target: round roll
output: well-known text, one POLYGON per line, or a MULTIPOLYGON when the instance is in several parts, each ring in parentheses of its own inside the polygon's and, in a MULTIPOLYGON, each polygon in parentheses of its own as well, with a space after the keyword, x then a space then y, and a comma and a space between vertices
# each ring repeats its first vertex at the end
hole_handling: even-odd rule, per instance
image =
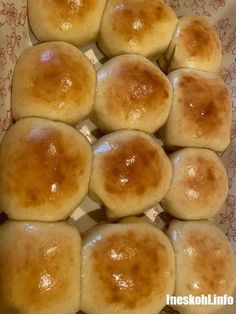
POLYGON ((28 12, 30 25, 34 34, 39 41, 45 42, 57 40, 65 41, 73 44, 79 47, 86 45, 96 40, 99 30, 101 19, 105 5, 106 0, 101 0, 97 1, 93 0, 42 0, 38 1, 32 0, 28 0, 28 12))
POLYGON ((170 184, 172 173, 171 163, 163 150, 156 140, 149 135, 140 131, 126 130, 122 130, 107 135, 99 139, 93 146, 93 153, 94 157, 90 185, 90 192, 92 197, 101 201, 106 206, 108 218, 117 218, 141 213, 155 205, 165 196, 170 184))
POLYGON ((166 4, 159 0, 148 1, 142 0, 108 0, 102 19, 98 42, 100 48, 104 54, 110 57, 126 53, 131 53, 138 54, 148 57, 153 56, 159 58, 167 48, 169 44, 176 25, 178 20, 173 10, 166 4))
POLYGON ((95 71, 91 63, 81 51, 75 47, 67 43, 61 42, 50 42, 30 47, 25 50, 20 57, 15 67, 13 79, 12 92, 12 105, 13 117, 17 120, 24 117, 41 117, 59 121, 74 125, 87 117, 91 110, 94 100, 96 77, 95 71))
MULTIPOLYGON (((203 295, 206 296, 211 295, 213 300, 213 295, 220 296, 227 295, 231 297, 236 286, 236 262, 234 254, 230 244, 227 238, 223 232, 211 222, 202 220, 203 221, 173 221, 169 226, 168 234, 174 247, 176 258, 176 269, 175 296, 199 296, 203 295)), ((221 305, 193 305, 174 305, 173 307, 182 314, 203 314, 214 313, 222 307, 221 305)))
POLYGON ((92 115, 92 119, 100 129, 106 132, 122 129, 135 129, 144 131, 148 133, 154 133, 166 122, 170 109, 172 98, 172 89, 169 81, 165 75, 161 72, 159 68, 150 61, 144 57, 130 54, 116 57, 105 63, 97 72, 97 84, 95 102, 92 115))
POLYGON ((227 87, 223 80, 217 75, 210 73, 188 69, 181 69, 173 72, 168 75, 173 89, 173 97, 171 109, 166 123, 164 127, 161 131, 161 135, 166 146, 191 147, 199 147, 208 148, 217 151, 224 151, 230 143, 230 134, 232 115, 232 111, 231 98, 227 87))
POLYGON ((170 72, 179 68, 190 68, 212 72, 220 72, 222 54, 221 51, 221 42, 215 29, 205 18, 198 16, 184 16, 180 18, 168 48, 160 60, 160 64, 165 72, 170 72))
POLYGON ((205 149, 190 148, 186 148, 169 155, 173 169, 173 175, 170 187, 165 197, 162 201, 162 205, 165 210, 172 215, 180 219, 192 220, 199 219, 207 219, 215 215, 222 207, 228 193, 228 182, 227 173, 220 159, 213 151, 205 149))
POLYGON ((67 313, 74 314, 80 309, 80 260, 81 242, 79 233, 76 228, 64 222, 55 223, 25 222, 9 221, 0 226, 0 301, 1 314, 16 313, 39 314, 63 314, 67 313))
POLYGON ((128 223, 124 224, 107 224, 96 227, 84 237, 82 247, 82 265, 81 310, 90 314, 114 314, 118 313, 129 314, 154 314, 159 313, 166 303, 166 294, 172 295, 174 290, 175 270, 174 252, 169 240, 164 233, 148 223, 128 223))
POLYGON ((63 123, 50 121, 45 119, 28 118, 21 120, 12 126, 4 135, 0 148, 0 208, 8 214, 9 218, 19 220, 32 220, 53 221, 65 219, 74 208, 80 203, 87 193, 90 174, 92 153, 90 145, 86 138, 75 129, 63 123))

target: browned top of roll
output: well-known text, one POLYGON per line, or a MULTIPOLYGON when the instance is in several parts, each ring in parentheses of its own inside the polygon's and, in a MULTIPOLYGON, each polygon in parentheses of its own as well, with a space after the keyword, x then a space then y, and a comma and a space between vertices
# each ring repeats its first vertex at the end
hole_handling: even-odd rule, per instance
POLYGON ((191 133, 194 133, 198 137, 205 137, 212 136, 215 131, 215 126, 220 125, 227 119, 230 109, 228 105, 230 103, 229 94, 227 88, 219 78, 210 79, 204 76, 185 72, 181 76, 178 88, 178 98, 179 104, 182 108, 183 113, 189 124, 191 124, 191 133))
POLYGON ((142 63, 138 61, 132 62, 128 61, 120 64, 120 66, 113 71, 113 77, 110 82, 107 94, 107 110, 113 114, 122 112, 126 119, 129 119, 133 112, 137 112, 137 107, 139 110, 140 116, 145 115, 146 111, 155 111, 158 103, 159 110, 161 111, 161 107, 166 107, 166 102, 170 95, 170 90, 168 82, 162 75, 162 73, 154 69, 153 70, 149 64, 142 63))
POLYGON ((197 58, 209 59, 214 56, 215 52, 220 49, 220 45, 219 40, 215 31, 212 26, 208 23, 206 19, 198 16, 194 16, 191 20, 190 19, 188 24, 184 28, 184 32, 180 32, 180 38, 185 48, 187 53, 190 57, 197 58))
POLYGON ((111 304, 122 303, 122 306, 127 309, 134 309, 146 302, 155 290, 156 295, 162 295, 166 288, 166 281, 160 280, 163 273, 169 269, 169 264, 167 247, 160 241, 158 241, 157 236, 148 233, 140 235, 132 230, 126 232, 112 233, 101 241, 97 241, 92 253, 93 259, 93 271, 98 274, 100 282, 103 288, 102 290, 105 294, 106 302, 111 304))
POLYGON ((104 155, 102 161, 102 170, 105 183, 105 189, 110 193, 118 195, 127 194, 132 194, 143 195, 148 190, 158 185, 162 177, 162 172, 160 158, 157 149, 143 138, 138 137, 136 138, 131 138, 124 141, 117 142, 111 146, 110 152, 104 155))
POLYGON ((111 17, 112 23, 111 27, 118 33, 127 41, 131 40, 136 41, 143 40, 146 35, 150 32, 157 23, 160 24, 168 22, 172 17, 171 13, 166 5, 160 2, 155 1, 150 5, 149 1, 132 1, 123 0, 119 1, 118 0, 111 17))

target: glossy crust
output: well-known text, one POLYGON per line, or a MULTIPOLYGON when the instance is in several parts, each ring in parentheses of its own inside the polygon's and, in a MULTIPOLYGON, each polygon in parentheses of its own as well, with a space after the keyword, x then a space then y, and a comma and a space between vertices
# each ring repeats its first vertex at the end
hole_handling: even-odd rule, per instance
POLYGON ((63 123, 58 123, 44 119, 28 118, 21 120, 15 124, 8 130, 3 138, 0 148, 0 208, 7 213, 10 218, 18 220, 32 220, 53 221, 65 219, 74 208, 80 203, 87 193, 90 174, 92 153, 90 145, 84 136, 71 127, 63 123))
POLYGON ((163 138, 167 146, 192 147, 203 147, 212 149, 216 151, 224 151, 227 147, 230 141, 230 134, 232 115, 232 108, 230 96, 227 86, 221 78, 214 74, 205 72, 187 69, 184 69, 175 71, 168 75, 173 87, 173 102, 167 122, 162 132, 163 138))
POLYGON ((96 227, 83 238, 82 259, 82 288, 81 309, 88 314, 108 314, 112 313, 137 314, 156 314, 165 306, 166 298, 166 294, 172 295, 174 289, 175 267, 173 250, 167 236, 155 227, 147 223, 126 223, 122 224, 108 224, 96 227))
POLYGON ((40 0, 37 1, 33 0, 28 0, 28 12, 30 25, 37 39, 43 42, 46 41, 50 41, 59 40, 68 42, 80 47, 96 41, 99 30, 101 19, 106 1, 102 0, 97 1, 95 0, 40 0))
POLYGON ((0 226, 0 303, 1 313, 7 314, 13 313, 36 314, 74 314, 79 310, 80 304, 80 258, 81 242, 79 233, 76 228, 64 222, 56 223, 12 222, 7 222, 0 226))
MULTIPOLYGON (((184 222, 176 220, 172 222, 169 228, 168 233, 175 250, 176 256, 176 273, 175 296, 186 296, 190 295, 197 296, 210 294, 219 296, 232 295, 236 285, 236 260, 229 242, 223 231, 208 221, 192 221, 184 222)), ((214 313, 222 306, 208 305, 184 305, 180 306, 173 306, 183 314, 201 314, 214 313)))
POLYGON ((227 173, 222 162, 219 158, 213 151, 205 149, 190 148, 186 148, 169 155, 173 168, 173 175, 170 187, 165 197, 162 202, 162 207, 170 214, 180 219, 190 220, 201 219, 207 219, 215 215, 222 207, 228 193, 228 182, 227 173))
POLYGON ((166 122, 170 109, 172 98, 172 88, 170 83, 166 76, 161 72, 159 68, 147 59, 141 56, 131 54, 116 57, 105 63, 97 72, 97 84, 95 102, 93 109, 92 118, 98 127, 107 132, 122 129, 135 129, 144 131, 148 133, 153 133, 159 129, 166 122))
POLYGON ((130 53, 139 54, 147 57, 154 56, 159 58, 168 46, 178 20, 173 10, 167 5, 161 1, 157 0, 150 1, 140 0, 108 0, 102 19, 98 42, 100 48, 104 54, 110 57, 126 53, 130 53))
POLYGON ((21 55, 17 63, 14 71, 12 91, 12 109, 14 118, 17 120, 24 117, 41 117, 64 122, 74 125, 87 117, 91 110, 93 105, 95 92, 96 74, 92 65, 86 57, 81 51, 68 43, 60 42, 50 42, 27 48, 21 55))
POLYGON ((219 72, 220 70, 222 54, 221 51, 221 43, 218 34, 214 28, 205 18, 198 16, 185 16, 180 18, 176 28, 169 46, 160 61, 160 65, 167 73, 179 68, 189 68, 213 72, 219 72))
POLYGON ((154 138, 140 131, 122 130, 110 134, 103 137, 96 142, 93 147, 94 158, 90 183, 90 193, 103 202, 107 209, 107 214, 108 218, 117 218, 141 213, 145 210, 157 204, 165 195, 169 187, 172 174, 172 169, 170 161, 161 147, 154 138))

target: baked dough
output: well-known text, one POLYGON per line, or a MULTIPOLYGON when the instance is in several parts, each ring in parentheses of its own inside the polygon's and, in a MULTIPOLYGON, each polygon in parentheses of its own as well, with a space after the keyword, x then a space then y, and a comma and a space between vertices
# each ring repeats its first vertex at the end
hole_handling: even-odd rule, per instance
POLYGON ((118 218, 141 213, 157 204, 165 195, 169 187, 172 174, 172 169, 170 161, 161 147, 153 137, 141 131, 125 130, 121 130, 109 134, 99 139, 93 146, 93 153, 94 157, 90 185, 90 193, 95 199, 99 199, 106 207, 107 215, 109 219, 118 218))
POLYGON ((189 68, 212 72, 220 72, 222 54, 221 49, 221 42, 217 33, 213 26, 203 17, 197 16, 182 16, 179 20, 169 46, 160 60, 160 64, 165 72, 170 72, 179 68, 189 68))
POLYGON ((85 55, 77 48, 67 43, 61 42, 51 42, 40 44, 26 49, 19 58, 14 71, 12 91, 12 105, 13 117, 17 120, 24 117, 41 117, 63 122, 74 125, 86 118, 90 113, 94 101, 96 77, 95 69, 85 55))
MULTIPOLYGON (((186 222, 174 220, 169 227, 168 234, 174 247, 176 256, 176 271, 175 296, 186 296, 190 295, 197 296, 212 294, 210 295, 224 296, 225 294, 231 297, 236 286, 236 260, 230 244, 224 233, 212 223, 208 221, 190 221, 186 222)), ((201 314, 214 313, 223 306, 217 305, 175 305, 174 308, 180 311, 181 314, 201 314)))
POLYGON ((170 187, 162 202, 162 207, 169 213, 177 218, 186 220, 207 219, 215 215, 222 207, 228 193, 228 181, 226 169, 216 153, 208 149, 188 148, 179 150, 169 156, 173 169, 173 175, 170 187))
POLYGON ((105 224, 95 228, 86 235, 83 240, 82 251, 82 274, 81 309, 87 314, 154 314, 159 313, 166 303, 166 294, 172 295, 174 290, 175 274, 175 265, 173 248, 165 234, 161 231, 148 223, 119 223, 117 224, 105 224))
POLYGON ((172 88, 169 81, 159 68, 146 58, 138 55, 129 54, 116 57, 105 63, 97 72, 97 84, 95 102, 91 118, 99 128, 106 132, 122 129, 135 129, 144 131, 148 133, 154 133, 166 122, 170 109, 172 98, 172 88))
POLYGON ((54 223, 32 222, 23 222, 9 221, 0 226, 0 305, 1 313, 6 314, 20 313, 29 314, 74 314, 80 309, 80 265, 81 259, 80 255, 81 247, 81 242, 79 233, 76 228, 64 222, 54 223))
POLYGON ((231 100, 227 86, 221 78, 212 73, 187 69, 181 69, 173 72, 168 75, 173 87, 173 101, 170 113, 167 121, 161 133, 163 140, 167 146, 192 147, 203 147, 218 151, 224 151, 227 147, 230 141, 230 134, 232 115, 232 109, 231 100))
POLYGON ((173 10, 163 2, 158 0, 147 1, 143 0, 108 0, 102 19, 98 42, 100 48, 104 54, 110 57, 126 53, 130 53, 139 54, 148 57, 153 56, 159 58, 169 45, 173 33, 178 20, 173 10))
POLYGON ((0 148, 0 208, 8 214, 9 218, 19 220, 32 220, 53 221, 65 219, 70 213, 83 199, 87 193, 91 168, 92 151, 89 143, 85 137, 75 129, 63 123, 37 118, 22 119, 11 127, 4 135, 0 148))
POLYGON ((69 42, 79 47, 86 45, 92 42, 96 41, 99 30, 101 19, 105 5, 106 0, 49 0, 28 0, 28 12, 30 24, 34 34, 39 41, 47 42, 56 40, 69 42))

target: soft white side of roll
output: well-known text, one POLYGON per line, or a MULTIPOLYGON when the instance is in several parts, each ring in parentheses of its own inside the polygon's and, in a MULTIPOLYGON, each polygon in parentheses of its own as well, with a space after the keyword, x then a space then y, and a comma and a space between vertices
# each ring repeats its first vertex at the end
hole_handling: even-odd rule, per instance
POLYGON ((227 87, 223 80, 217 75, 210 73, 188 69, 181 69, 173 72, 168 75, 173 88, 173 101, 169 116, 165 125, 161 132, 164 141, 167 146, 194 147, 208 148, 217 151, 224 151, 230 143, 230 134, 232 115, 232 111, 231 98, 227 87))
POLYGON ((6 212, 11 219, 22 220, 30 220, 55 221, 65 219, 83 199, 87 195, 91 169, 92 157, 92 150, 90 145, 86 138, 74 128, 61 122, 54 122, 49 120, 36 118, 22 119, 12 126, 5 134, 0 146, 0 207, 2 211, 6 212))
MULTIPOLYGON (((186 222, 174 220, 169 227, 168 234, 175 249, 176 261, 176 273, 175 296, 190 296, 188 295, 198 296, 212 294, 210 295, 224 296, 225 294, 231 297, 236 286, 236 261, 233 251, 229 242, 222 230, 209 221, 190 221, 186 222)), ((180 311, 181 314, 203 314, 214 313, 223 306, 217 305, 175 305, 174 308, 180 311)))
POLYGON ((23 222, 9 221, 0 226, 0 305, 1 313, 8 314, 16 313, 33 314, 74 314, 80 309, 80 282, 81 242, 78 230, 74 227, 64 222, 56 223, 23 222))
POLYGON ((185 148, 180 150, 179 150, 169 156, 173 169, 173 175, 170 187, 162 202, 162 207, 169 213, 177 218, 186 220, 205 219, 211 218, 213 216, 220 210, 223 205, 228 193, 228 183, 227 172, 221 160, 213 151, 205 149, 189 148, 185 148))
POLYGON ((145 210, 154 206, 165 196, 170 184, 172 173, 172 166, 167 156, 164 151, 154 138, 144 132, 129 130, 124 130, 111 133, 99 139, 93 146, 93 161, 92 172, 90 182, 90 191, 91 195, 105 204, 108 218, 118 218, 141 213, 145 210))
POLYGON ((17 120, 24 117, 40 117, 63 122, 74 125, 86 118, 91 111, 94 101, 96 78, 95 70, 90 62, 82 52, 74 46, 64 42, 49 42, 27 48, 20 56, 15 67, 12 86, 12 110, 14 119, 17 120))
POLYGON ((139 54, 147 57, 154 56, 159 58, 163 52, 167 49, 178 20, 173 10, 163 2, 158 0, 149 1, 141 0, 108 0, 102 19, 98 42, 100 48, 104 54, 110 57, 126 53, 130 53, 139 54))
POLYGON ((82 287, 81 310, 88 314, 114 314, 118 313, 129 314, 154 314, 159 313, 166 303, 166 294, 173 295, 175 276, 175 266, 173 249, 168 239, 162 231, 147 223, 123 223, 121 224, 106 224, 96 227, 86 234, 83 240, 82 257, 82 287))
POLYGON ((96 41, 99 30, 101 19, 106 1, 102 0, 97 1, 93 0, 49 0, 28 0, 28 12, 30 24, 34 34, 39 41, 46 42, 57 40, 69 42, 79 47, 86 45, 92 42, 96 41))
POLYGON ((148 133, 154 133, 166 122, 170 110, 172 98, 172 88, 169 81, 159 68, 146 58, 138 55, 131 54, 116 57, 105 63, 97 72, 97 84, 95 102, 91 118, 99 128, 105 131, 113 131, 121 129, 135 129, 144 131, 148 133))
POLYGON ((182 16, 179 20, 168 48, 165 52, 160 60, 160 65, 165 72, 170 72, 176 69, 183 68, 189 68, 212 72, 218 72, 220 71, 222 55, 221 48, 221 43, 219 36, 214 27, 204 17, 196 16, 182 16))

